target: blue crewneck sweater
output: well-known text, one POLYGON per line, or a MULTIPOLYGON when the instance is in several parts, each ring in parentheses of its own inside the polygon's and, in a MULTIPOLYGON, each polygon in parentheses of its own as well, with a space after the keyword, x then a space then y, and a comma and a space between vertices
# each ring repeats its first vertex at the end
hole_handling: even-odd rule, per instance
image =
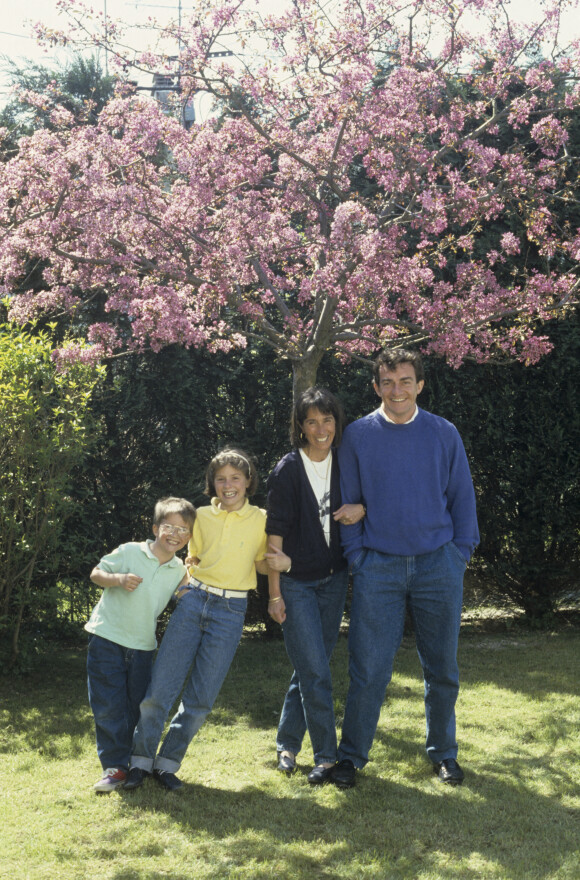
POLYGON ((362 502, 366 507, 366 516, 356 526, 341 527, 341 540, 349 563, 353 562, 362 549, 372 549, 388 554, 411 556, 432 552, 452 540, 468 561, 479 540, 473 484, 462 440, 455 426, 443 418, 419 409, 414 421, 403 424, 394 424, 387 421, 378 410, 354 422, 345 429, 339 451, 342 503, 362 502))

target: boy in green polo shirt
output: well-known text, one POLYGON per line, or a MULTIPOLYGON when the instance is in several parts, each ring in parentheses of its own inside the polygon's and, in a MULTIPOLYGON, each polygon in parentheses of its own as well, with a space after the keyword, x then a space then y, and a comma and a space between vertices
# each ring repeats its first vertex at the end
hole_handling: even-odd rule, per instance
POLYGON ((90 575, 92 581, 103 588, 103 593, 84 628, 90 633, 87 662, 89 702, 94 716, 98 754, 103 770, 102 778, 93 786, 96 792, 109 792, 122 786, 127 775, 134 731, 139 715, 139 706, 149 686, 154 653, 157 646, 155 633, 157 619, 181 583, 188 580, 187 568, 175 554, 190 540, 196 515, 194 506, 186 499, 170 497, 158 501, 154 510, 153 541, 125 543, 102 558, 90 575))

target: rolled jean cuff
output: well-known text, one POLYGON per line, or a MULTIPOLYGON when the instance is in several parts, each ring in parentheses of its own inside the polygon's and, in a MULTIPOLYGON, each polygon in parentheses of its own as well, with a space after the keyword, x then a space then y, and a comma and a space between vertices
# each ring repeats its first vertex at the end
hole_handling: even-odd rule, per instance
POLYGON ((160 756, 157 756, 154 763, 154 769, 160 771, 164 771, 168 772, 175 773, 180 769, 181 763, 171 759, 160 756))
POLYGON ((130 767, 131 769, 138 768, 150 773, 152 772, 154 763, 154 759, 148 757, 133 755, 131 756, 130 767))

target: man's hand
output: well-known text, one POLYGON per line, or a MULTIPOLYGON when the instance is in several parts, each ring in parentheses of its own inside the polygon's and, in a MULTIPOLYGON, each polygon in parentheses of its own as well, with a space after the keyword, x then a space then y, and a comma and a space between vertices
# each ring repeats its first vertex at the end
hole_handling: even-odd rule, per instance
POLYGON ((365 515, 366 511, 364 506, 359 503, 354 504, 343 504, 338 510, 333 513, 334 520, 345 525, 358 523, 365 515))

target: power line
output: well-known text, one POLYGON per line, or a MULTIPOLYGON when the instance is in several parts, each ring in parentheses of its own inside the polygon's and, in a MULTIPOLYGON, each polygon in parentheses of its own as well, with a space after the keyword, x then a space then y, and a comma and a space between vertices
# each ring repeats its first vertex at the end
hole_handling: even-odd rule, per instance
POLYGON ((34 40, 35 38, 31 36, 23 34, 18 34, 10 32, 2 31, 0 29, 0 34, 23 39, 34 40))

